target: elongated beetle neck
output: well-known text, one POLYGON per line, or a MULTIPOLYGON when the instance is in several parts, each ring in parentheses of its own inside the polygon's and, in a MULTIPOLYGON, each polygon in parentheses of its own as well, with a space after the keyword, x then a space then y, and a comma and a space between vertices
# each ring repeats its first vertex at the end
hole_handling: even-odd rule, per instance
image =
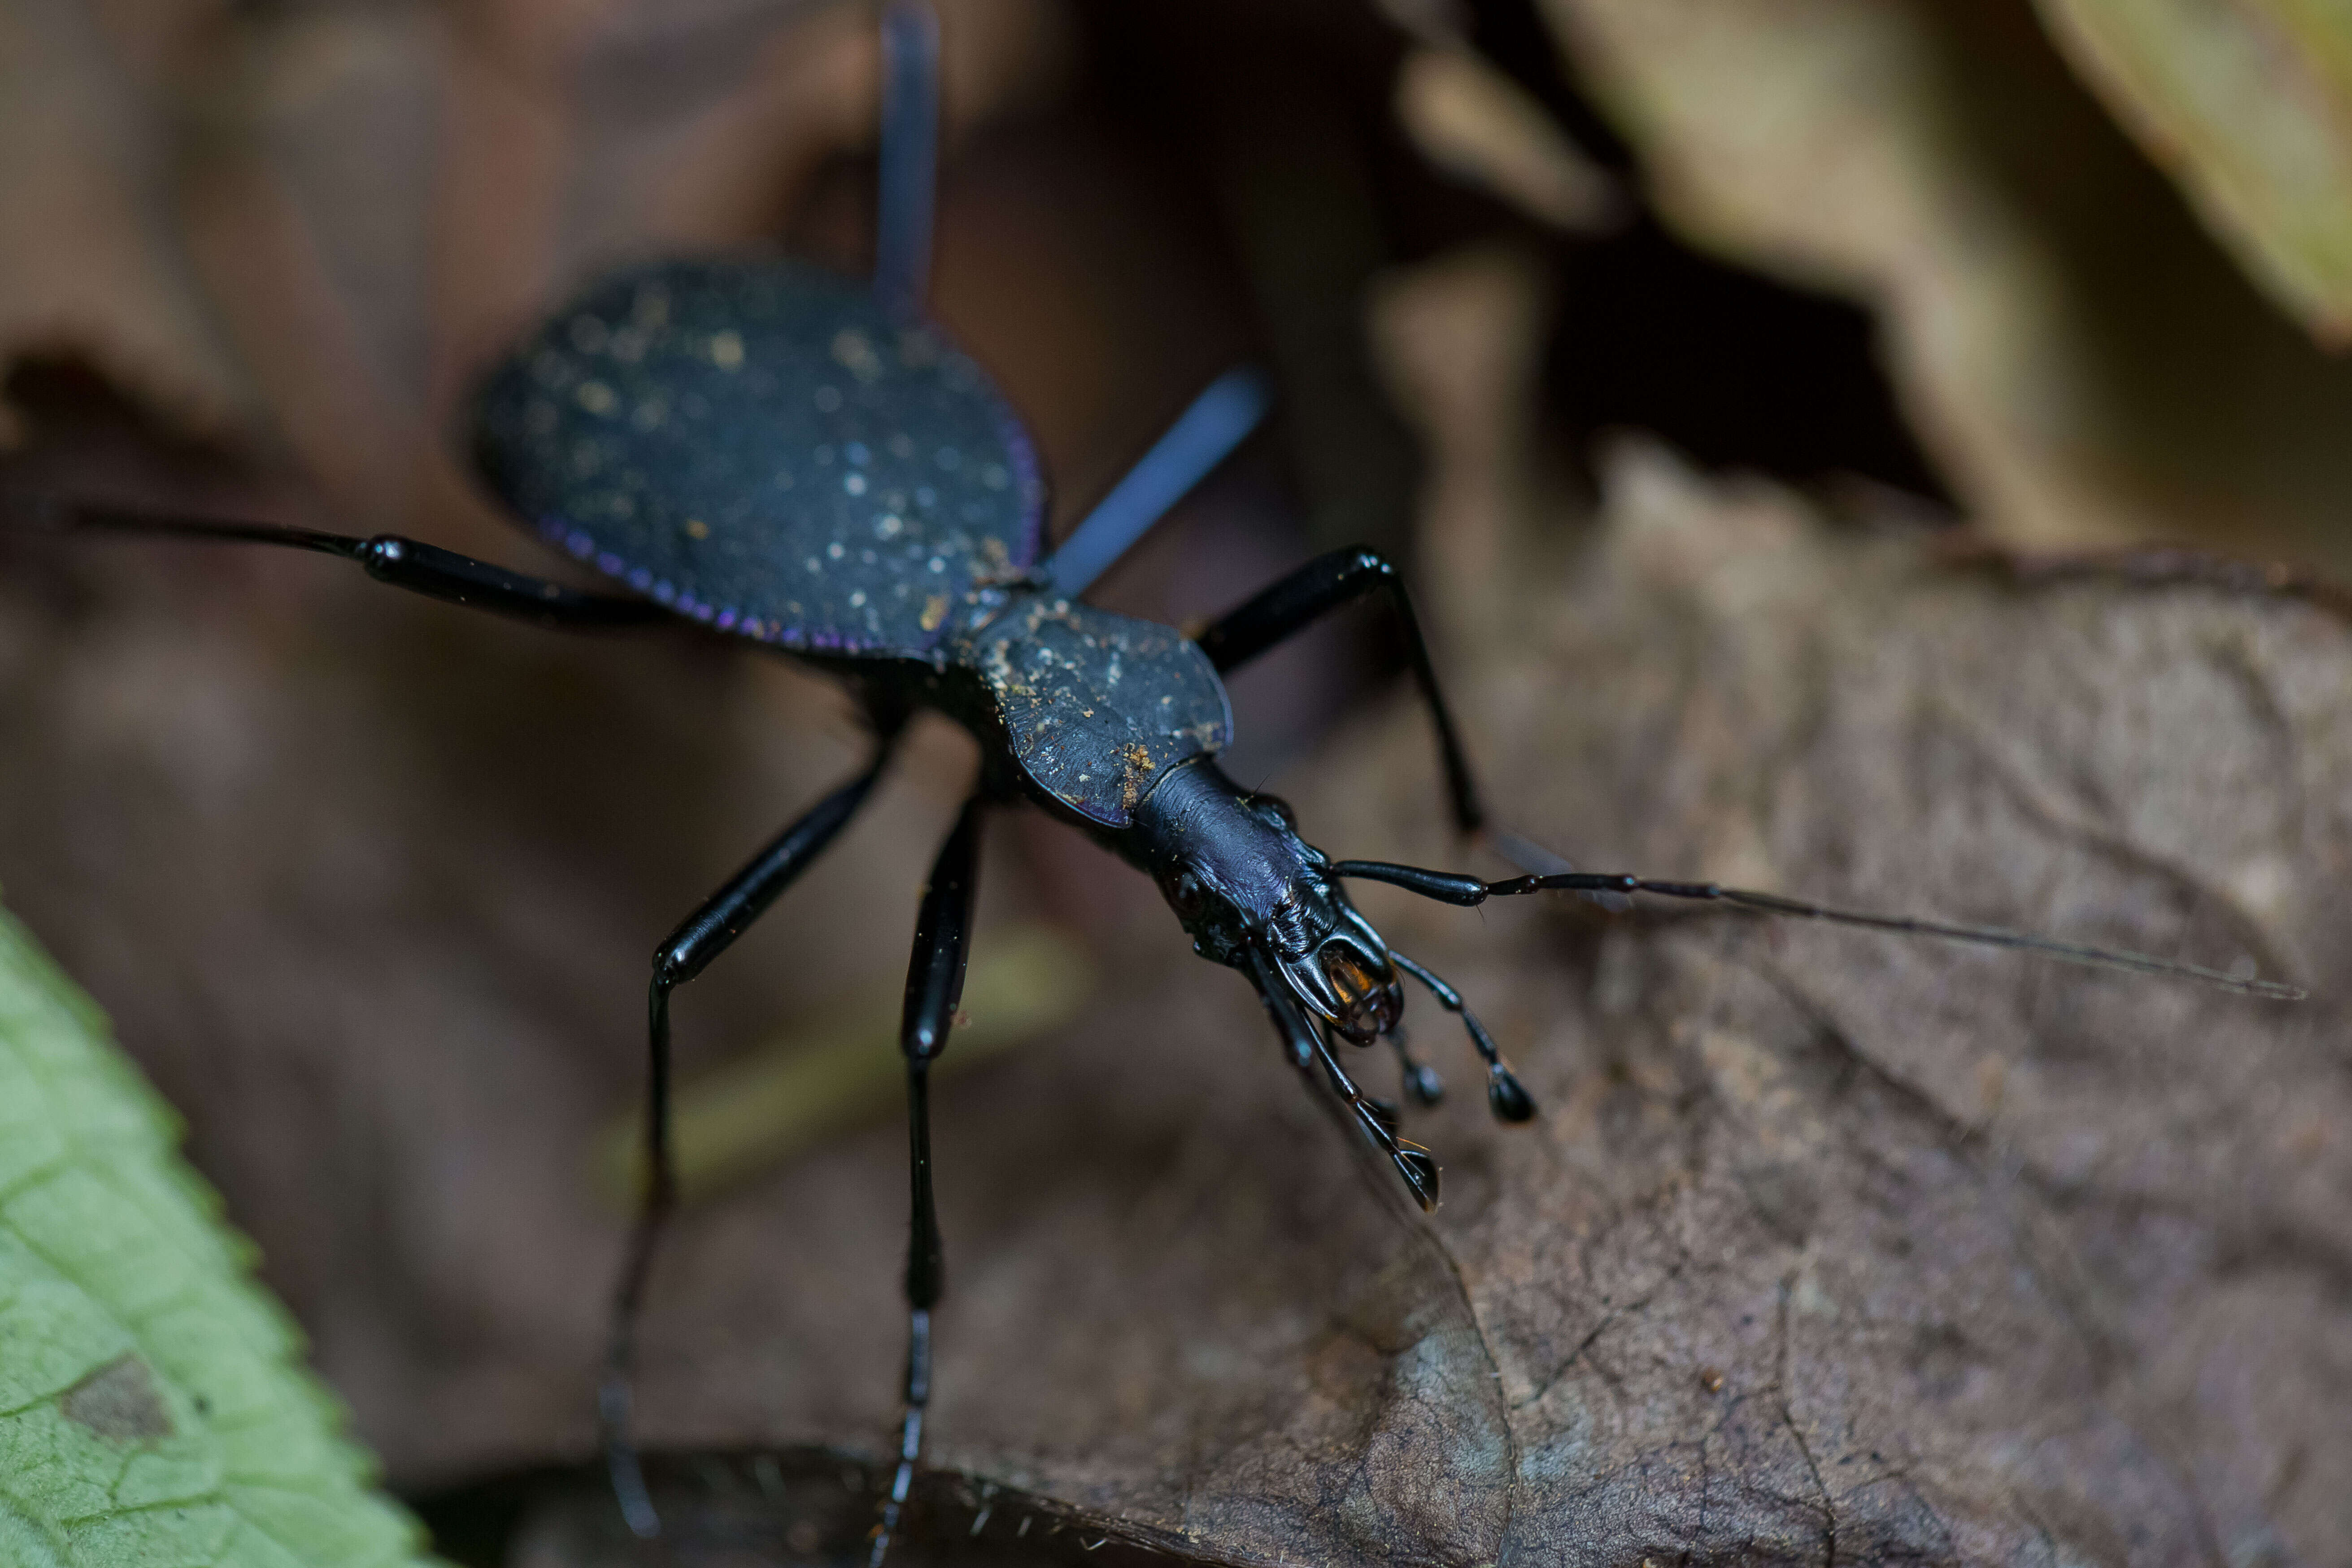
MULTIPOLYGON (((1258 940, 1279 950, 1303 950, 1322 933, 1315 930, 1290 931, 1277 908, 1285 893, 1307 885, 1319 890, 1333 886, 1324 856, 1299 839, 1286 819, 1287 808, 1240 788, 1207 756, 1169 769, 1134 809, 1132 827, 1108 837, 1112 848, 1170 890, 1172 883, 1188 875, 1200 881, 1203 892, 1221 895, 1246 914, 1260 917, 1250 922, 1258 940)), ((1236 955, 1211 952, 1205 955, 1246 967, 1236 955)), ((1170 894, 1182 917, 1189 903, 1170 894)))
POLYGON ((1107 838, 1115 849, 1152 877, 1203 957, 1255 975, 1275 973, 1299 1003, 1351 1039, 1367 1041, 1392 1028, 1402 1012, 1402 994, 1382 939, 1349 900, 1322 853, 1300 839, 1287 806, 1276 798, 1242 790, 1208 757, 1200 757, 1170 769, 1135 809, 1133 826, 1107 838))

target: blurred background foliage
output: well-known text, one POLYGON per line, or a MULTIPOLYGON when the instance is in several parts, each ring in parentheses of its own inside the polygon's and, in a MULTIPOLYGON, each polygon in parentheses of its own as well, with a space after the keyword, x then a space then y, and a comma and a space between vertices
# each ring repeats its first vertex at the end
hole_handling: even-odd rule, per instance
MULTIPOLYGON (((1311 537, 1402 544, 1414 463, 1370 368, 1364 321, 1375 278, 1481 241, 1521 252, 1528 331, 1544 342, 1541 416, 1572 468, 1601 428, 1647 427, 1708 464, 1877 481, 1952 506, 1996 538, 2045 549, 2164 539, 2338 566, 2352 476, 2352 367, 2338 358, 2352 303, 2352 20, 2298 0, 1412 0, 1085 6, 1047 0, 948 0, 951 184, 939 308, 1020 393, 1055 463, 1063 512, 1100 489, 1188 385, 1253 342, 1273 357, 1289 410, 1283 455, 1311 537)), ((476 5, 194 0, 10 0, 0 39, 0 363, 65 360, 93 367, 169 429, 232 445, 358 525, 488 532, 449 455, 469 378, 549 299, 617 258, 766 238, 856 266, 864 242, 859 163, 871 153, 874 58, 861 10, 800 0, 508 0, 476 5)))

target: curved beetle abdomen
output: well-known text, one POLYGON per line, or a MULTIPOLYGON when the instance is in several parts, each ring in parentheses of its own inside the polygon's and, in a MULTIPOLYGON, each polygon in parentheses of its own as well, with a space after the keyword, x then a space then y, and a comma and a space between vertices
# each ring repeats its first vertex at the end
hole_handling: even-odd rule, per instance
POLYGON ((481 397, 477 453, 485 474, 519 515, 560 548, 682 615, 793 649, 845 654, 925 655, 949 634, 973 589, 1021 575, 1040 552, 1043 489, 1030 439, 988 377, 934 327, 894 323, 863 286, 798 262, 700 260, 636 268, 605 279, 553 318, 491 375, 481 397))

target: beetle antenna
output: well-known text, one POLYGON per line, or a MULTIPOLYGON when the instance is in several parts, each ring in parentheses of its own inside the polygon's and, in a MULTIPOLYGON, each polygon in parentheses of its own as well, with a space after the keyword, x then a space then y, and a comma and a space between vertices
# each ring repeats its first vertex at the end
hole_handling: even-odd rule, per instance
POLYGON ((1504 1122, 1523 1123, 1536 1116, 1536 1103, 1501 1057, 1492 1038, 1458 992, 1437 974, 1391 948, 1389 954, 1391 961, 1428 989, 1440 1005, 1459 1017, 1487 1069, 1487 1095, 1492 1113, 1504 1122))
POLYGON ((2055 960, 2086 966, 2191 979, 2242 994, 2288 1001, 2306 999, 2305 988, 2125 950, 2099 948, 2005 929, 1844 910, 1772 894, 1702 883, 1656 880, 1623 874, 1574 872, 1525 876, 1489 882, 1472 876, 1373 861, 1342 861, 1330 867, 1341 878, 1385 882, 1433 900, 1466 907, 1480 905, 1489 898, 1559 890, 1650 895, 1718 903, 1765 913, 2034 952, 2055 960))
MULTIPOLYGON (((1569 873, 1577 869, 1570 861, 1543 846, 1499 825, 1490 824, 1481 831, 1489 847, 1524 873, 1549 875, 1569 873)), ((1578 896, 1612 912, 1622 912, 1633 909, 1632 899, 1617 891, 1580 892, 1578 896)))

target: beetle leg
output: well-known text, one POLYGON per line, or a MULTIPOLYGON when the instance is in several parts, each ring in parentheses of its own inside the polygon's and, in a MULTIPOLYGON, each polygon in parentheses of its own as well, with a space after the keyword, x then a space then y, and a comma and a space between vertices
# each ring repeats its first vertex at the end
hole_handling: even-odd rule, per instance
POLYGON ((879 157, 875 289, 882 307, 901 323, 913 324, 923 317, 927 300, 932 248, 940 95, 938 79, 939 23, 927 0, 892 0, 882 16, 883 96, 879 157))
POLYGON ((1370 594, 1381 593, 1404 636, 1414 678, 1432 716, 1455 826, 1465 835, 1478 831, 1486 817, 1464 749, 1438 685, 1415 613, 1397 567, 1380 552, 1364 547, 1349 547, 1320 555, 1264 590, 1210 626, 1195 640, 1221 674, 1235 668, 1301 631, 1328 613, 1370 594))
POLYGON ((1075 599, 1243 442, 1265 417, 1273 392, 1263 372, 1244 364, 1226 371, 1200 394, 1170 427, 1078 523, 1042 568, 1048 586, 1055 594, 1075 599))
POLYGON ((626 1521, 635 1534, 651 1539, 660 1529, 628 1431, 635 1331, 653 1257, 677 1194, 671 1133, 669 994, 697 976, 771 905, 821 853, 863 805, 894 748, 896 725, 883 728, 875 757, 863 772, 828 795, 782 832, 679 925, 656 951, 649 991, 648 1086, 639 1209, 615 1291, 604 1381, 599 1394, 600 1425, 612 1482, 626 1521))
POLYGON ((148 534, 206 542, 259 543, 310 551, 355 562, 376 580, 436 599, 566 629, 603 629, 672 618, 672 613, 650 600, 585 593, 403 536, 385 534, 364 538, 299 527, 148 510, 98 502, 0 496, 0 523, 66 532, 77 531, 148 534))
POLYGON ((928 1068, 944 1048, 964 981, 976 877, 978 837, 983 798, 976 795, 966 805, 935 862, 919 907, 902 1015, 901 1047, 907 1066, 911 1212, 904 1291, 910 1318, 898 1464, 872 1537, 869 1568, 880 1568, 906 1502, 921 1449, 922 1428, 930 1386, 930 1313, 943 1291, 942 1250, 933 1196, 928 1101, 928 1068))

